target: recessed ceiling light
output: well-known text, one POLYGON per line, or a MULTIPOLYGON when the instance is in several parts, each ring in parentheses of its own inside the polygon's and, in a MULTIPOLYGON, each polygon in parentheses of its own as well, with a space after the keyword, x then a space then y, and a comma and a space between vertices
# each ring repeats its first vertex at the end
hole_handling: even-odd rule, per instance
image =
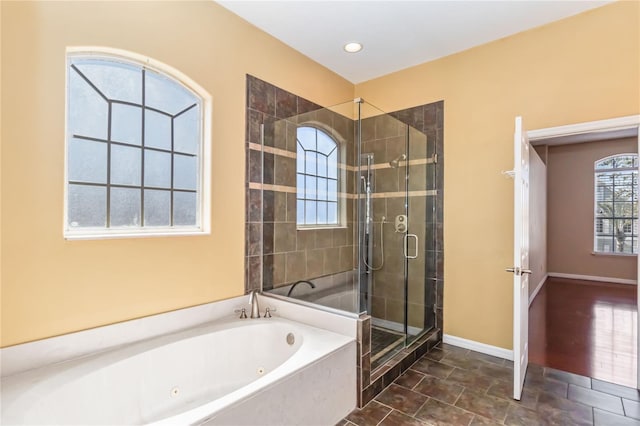
POLYGON ((362 50, 363 47, 361 43, 356 42, 349 42, 351 43, 347 43, 344 47, 344 50, 349 53, 356 53, 362 50))

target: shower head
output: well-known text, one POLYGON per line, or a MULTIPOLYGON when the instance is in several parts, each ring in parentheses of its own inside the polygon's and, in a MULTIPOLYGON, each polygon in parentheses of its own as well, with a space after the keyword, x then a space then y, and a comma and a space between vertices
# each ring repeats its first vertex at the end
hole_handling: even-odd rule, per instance
POLYGON ((403 153, 394 159, 389 162, 389 164, 392 168, 396 168, 399 166, 399 162, 402 161, 406 160, 407 156, 403 153))

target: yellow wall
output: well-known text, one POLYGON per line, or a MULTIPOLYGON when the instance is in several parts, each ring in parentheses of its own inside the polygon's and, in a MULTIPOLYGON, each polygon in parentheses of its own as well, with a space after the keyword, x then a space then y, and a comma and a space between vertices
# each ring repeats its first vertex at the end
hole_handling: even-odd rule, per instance
POLYGON ((513 169, 513 125, 515 116, 522 115, 526 128, 534 129, 640 113, 640 2, 616 3, 457 54, 357 85, 355 94, 387 111, 392 111, 443 99, 445 108, 444 151, 444 248, 445 252, 444 333, 505 348, 512 348, 512 277, 503 270, 512 264, 513 212, 513 182, 503 177, 500 171, 513 169))
POLYGON ((5 2, 1 3, 2 71, 2 177, 1 212, 2 346, 5 346, 239 295, 244 291, 244 159, 245 73, 251 74, 325 106, 353 98, 353 85, 236 17, 213 2, 5 2), (159 60, 185 73, 210 92, 213 98, 212 171, 212 232, 211 236, 83 241, 66 241, 62 238, 65 92, 65 46, 94 45, 125 49, 159 60))
MULTIPOLYGON (((244 223, 244 133, 245 76, 247 72, 325 106, 353 98, 354 86, 210 2, 2 2, 2 47, 1 212, 2 346, 23 342, 238 295, 243 291, 244 223), (181 70, 213 95, 212 236, 90 241, 66 241, 62 238, 65 50, 66 45, 100 45, 130 50, 159 60, 181 70)), ((521 114, 530 129, 640 113, 640 65, 639 2, 619 2, 571 18, 355 86, 356 95, 391 111, 445 99, 445 333, 510 349, 512 300, 511 277, 502 270, 512 263, 512 183, 499 173, 512 168, 513 117, 521 114)))

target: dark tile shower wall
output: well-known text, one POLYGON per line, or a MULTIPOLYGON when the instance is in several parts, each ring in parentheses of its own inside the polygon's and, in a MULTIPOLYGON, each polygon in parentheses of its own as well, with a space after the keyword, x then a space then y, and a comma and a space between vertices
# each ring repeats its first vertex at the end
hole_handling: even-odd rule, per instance
MULTIPOLYGON (((263 281, 265 290, 292 282, 295 278, 305 278, 353 269, 357 260, 354 256, 354 223, 355 197, 348 197, 347 205, 349 226, 344 233, 340 230, 295 231, 295 128, 299 119, 292 116, 305 114, 302 118, 317 120, 336 130, 340 140, 346 143, 347 195, 356 194, 354 182, 356 160, 353 139, 354 122, 252 76, 247 76, 246 151, 246 247, 245 290, 260 289, 263 281), (261 130, 264 123, 264 172, 262 167, 261 130), (264 174, 265 192, 261 193, 264 174), (322 115, 312 117, 314 111, 322 115)), ((431 218, 426 224, 424 241, 432 241, 424 249, 425 264, 414 263, 412 267, 423 268, 428 280, 423 288, 426 305, 430 307, 435 300, 436 312, 435 329, 425 335, 396 355, 375 371, 371 371, 370 317, 364 314, 359 321, 357 365, 358 371, 358 405, 362 407, 425 353, 442 339, 443 309, 443 214, 443 125, 444 103, 442 101, 396 112, 390 115, 427 134, 427 158, 437 154, 437 161, 430 164, 422 171, 410 170, 413 177, 424 175, 427 190, 437 191, 433 195, 415 198, 410 208, 424 209, 424 213, 410 210, 410 215, 431 218)), ((392 198, 373 200, 377 218, 383 210, 388 218, 398 209, 397 201, 392 198)), ((409 320, 419 321, 421 304, 417 308, 409 306, 409 320)), ((378 179, 385 185, 401 185, 383 174, 378 179)))
POLYGON ((331 111, 252 76, 247 76, 247 161, 246 290, 259 289, 262 281, 264 291, 290 284, 303 278, 308 280, 354 269, 353 197, 348 196, 353 193, 353 170, 348 166, 353 164, 353 123, 351 119, 331 111), (342 190, 341 202, 345 206, 347 225, 342 228, 297 230, 296 221, 296 133, 297 125, 311 123, 327 132, 339 143, 341 151, 340 161, 346 181, 342 190), (261 146, 264 131, 264 154, 261 146), (265 190, 261 195, 262 184, 265 190))

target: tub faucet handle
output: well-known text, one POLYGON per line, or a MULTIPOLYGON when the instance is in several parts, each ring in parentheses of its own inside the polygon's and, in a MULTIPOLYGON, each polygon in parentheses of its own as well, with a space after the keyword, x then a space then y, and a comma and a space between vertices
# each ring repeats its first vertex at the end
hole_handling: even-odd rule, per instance
POLYGON ((271 312, 275 312, 278 310, 275 308, 266 307, 265 309, 264 318, 271 318, 272 316, 271 312))
POLYGON ((241 319, 247 319, 246 308, 243 308, 239 309, 235 309, 233 313, 240 314, 239 317, 241 319))

